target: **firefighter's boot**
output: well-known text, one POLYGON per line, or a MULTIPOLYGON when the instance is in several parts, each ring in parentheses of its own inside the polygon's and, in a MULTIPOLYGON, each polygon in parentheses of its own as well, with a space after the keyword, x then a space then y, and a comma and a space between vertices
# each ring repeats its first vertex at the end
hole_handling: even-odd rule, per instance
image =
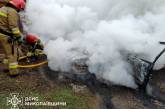
POLYGON ((10 63, 9 66, 9 75, 11 76, 15 76, 19 74, 18 65, 18 63, 16 62, 14 63, 10 63))

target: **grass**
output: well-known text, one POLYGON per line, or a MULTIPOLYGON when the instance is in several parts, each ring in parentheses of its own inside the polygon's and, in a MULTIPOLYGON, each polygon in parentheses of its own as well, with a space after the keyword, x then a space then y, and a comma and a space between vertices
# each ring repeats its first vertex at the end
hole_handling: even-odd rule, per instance
POLYGON ((9 108, 7 106, 7 104, 6 99, 7 95, 8 94, 0 94, 0 108, 5 109, 9 108))
MULTIPOLYGON (((39 101, 46 102, 46 101, 55 102, 65 102, 68 104, 65 106, 61 106, 57 108, 62 109, 88 109, 88 98, 84 96, 74 94, 70 88, 62 88, 64 89, 53 90, 49 92, 46 93, 32 92, 29 90, 28 92, 26 91, 21 93, 26 93, 21 96, 28 97, 38 97, 39 99, 39 101)), ((0 105, 1 109, 7 109, 6 102, 8 96, 9 98, 9 94, 7 91, 6 93, 0 94, 0 105)), ((49 109, 53 109, 53 107, 47 107, 46 109, 51 108, 49 109)), ((45 109, 45 107, 40 107, 40 109, 45 109)), ((38 109, 39 107, 37 108, 33 107, 34 109, 38 109)))
POLYGON ((16 78, 8 78, 10 77, 3 78, 6 76, 2 76, 0 73, 0 86, 3 86, 1 87, 0 88, 0 109, 10 109, 9 106, 5 105, 7 104, 7 97, 10 97, 10 93, 18 93, 23 97, 38 97, 39 99, 39 101, 44 102, 48 101, 51 102, 66 102, 67 105, 66 106, 52 107, 22 107, 20 108, 27 109, 65 109, 89 109, 89 98, 92 95, 88 94, 84 94, 86 95, 80 94, 75 94, 70 87, 66 86, 58 86, 58 88, 55 87, 47 89, 47 86, 42 83, 44 83, 42 80, 41 88, 39 87, 35 84, 34 83, 40 82, 40 78, 29 80, 26 82, 25 78, 24 80, 24 77, 16 78), (29 84, 26 83, 29 81, 29 84), (45 86, 45 90, 44 88, 45 86))

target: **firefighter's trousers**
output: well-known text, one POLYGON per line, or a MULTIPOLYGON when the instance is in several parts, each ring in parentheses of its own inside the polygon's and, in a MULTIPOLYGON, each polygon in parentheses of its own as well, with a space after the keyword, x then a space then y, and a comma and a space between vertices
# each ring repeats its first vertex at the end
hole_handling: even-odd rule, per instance
POLYGON ((10 75, 14 75, 18 74, 18 69, 17 66, 18 68, 17 55, 16 50, 17 52, 16 48, 16 44, 14 47, 14 54, 12 54, 12 44, 8 42, 8 36, 6 36, 0 33, 0 42, 1 44, 3 49, 4 49, 6 56, 6 57, 8 61, 6 64, 8 64, 9 72, 10 75))

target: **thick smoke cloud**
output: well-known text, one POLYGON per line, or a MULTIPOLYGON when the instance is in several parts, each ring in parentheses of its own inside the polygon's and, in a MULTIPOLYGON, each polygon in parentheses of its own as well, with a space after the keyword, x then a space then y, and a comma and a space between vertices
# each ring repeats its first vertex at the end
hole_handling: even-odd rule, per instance
MULTIPOLYGON (((131 66, 126 60, 127 54, 135 54, 147 60, 152 61, 157 54, 159 53, 163 46, 159 45, 157 41, 165 41, 165 30, 164 32, 165 24, 164 25, 165 17, 165 1, 163 0, 119 0, 52 0, 29 0, 27 5, 27 9, 26 11, 31 23, 29 26, 29 31, 34 33, 39 34, 45 43, 45 51, 48 57, 50 69, 51 68, 54 70, 68 71, 71 69, 71 65, 74 60, 80 58, 85 57, 89 58, 86 64, 88 64, 90 72, 95 73, 98 78, 102 78, 115 84, 125 85, 129 87, 136 88, 136 85, 132 76, 133 72, 131 66)), ((155 68, 160 69, 165 63, 165 56, 162 56, 155 68)))

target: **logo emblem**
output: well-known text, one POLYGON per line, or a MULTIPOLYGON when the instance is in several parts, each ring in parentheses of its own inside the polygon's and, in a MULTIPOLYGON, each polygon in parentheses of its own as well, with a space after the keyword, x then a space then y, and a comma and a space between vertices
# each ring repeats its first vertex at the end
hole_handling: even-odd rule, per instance
POLYGON ((23 97, 19 97, 19 94, 17 93, 11 93, 9 98, 8 96, 7 99, 7 105, 11 105, 11 108, 9 109, 19 109, 19 105, 23 105, 23 97))

